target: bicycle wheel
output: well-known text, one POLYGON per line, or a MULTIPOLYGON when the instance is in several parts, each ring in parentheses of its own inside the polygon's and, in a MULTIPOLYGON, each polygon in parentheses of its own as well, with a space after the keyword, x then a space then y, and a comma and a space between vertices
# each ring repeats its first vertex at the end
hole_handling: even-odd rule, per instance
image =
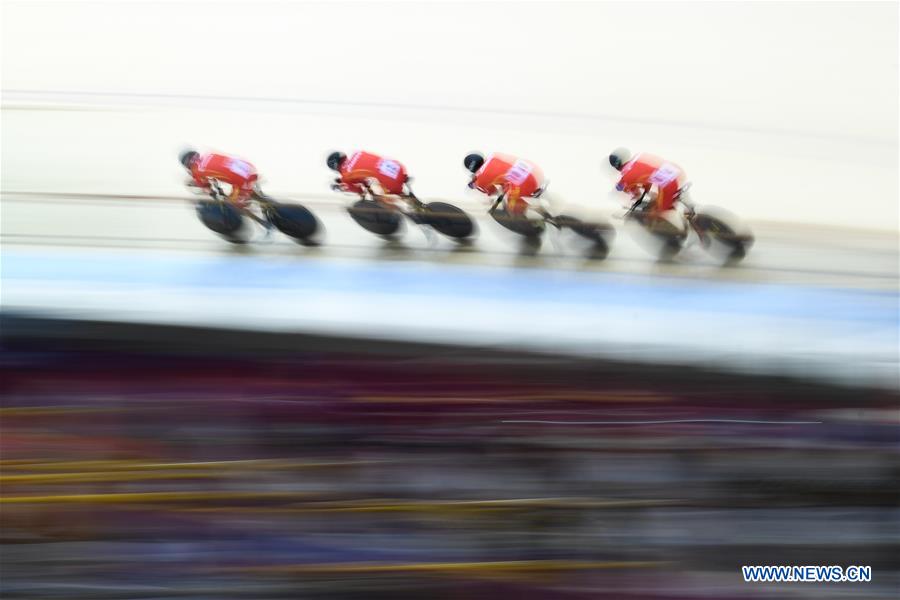
POLYGON ((380 203, 370 200, 359 200, 347 209, 351 217, 362 227, 368 231, 375 234, 388 237, 396 235, 402 226, 402 215, 398 210, 387 207, 380 203))
POLYGON ((568 228, 584 238, 597 242, 605 241, 611 236, 615 235, 615 230, 611 225, 603 223, 589 223, 567 215, 560 215, 555 218, 560 226, 568 228))
POLYGON ((246 243, 250 237, 250 229, 247 225, 245 219, 238 209, 228 202, 216 200, 203 200, 196 203, 196 211, 199 219, 206 227, 231 243, 240 244, 246 243))
POLYGON ((616 235, 615 229, 609 223, 587 222, 569 215, 562 214, 555 217, 555 220, 560 227, 569 229, 584 238, 591 241, 595 244, 598 255, 605 255, 609 250, 610 246, 616 235))
POLYGON ((498 209, 491 213, 494 220, 505 228, 518 234, 527 237, 536 237, 541 236, 545 228, 545 224, 543 220, 534 220, 521 216, 510 215, 506 209, 498 209))
POLYGON ((455 239, 463 239, 472 235, 475 230, 474 221, 461 209, 453 205, 442 202, 433 202, 425 204, 425 223, 429 225, 442 234, 455 239))
POLYGON ((713 246, 717 244, 725 249, 725 259, 729 262, 737 262, 744 258, 754 241, 753 235, 748 231, 739 232, 739 226, 730 224, 721 218, 705 212, 697 212, 692 219, 693 225, 699 236, 702 244, 705 249, 713 253, 713 246))
POLYGON ((664 219, 654 217, 642 212, 632 212, 626 218, 626 223, 635 223, 639 225, 642 233, 636 235, 636 239, 644 249, 662 261, 668 261, 674 258, 683 249, 687 234, 687 230, 682 230, 672 223, 664 219))
POLYGON ((265 209, 266 217, 278 230, 302 244, 309 245, 314 243, 313 238, 321 229, 321 224, 312 212, 302 205, 296 204, 275 203, 271 202, 265 209))

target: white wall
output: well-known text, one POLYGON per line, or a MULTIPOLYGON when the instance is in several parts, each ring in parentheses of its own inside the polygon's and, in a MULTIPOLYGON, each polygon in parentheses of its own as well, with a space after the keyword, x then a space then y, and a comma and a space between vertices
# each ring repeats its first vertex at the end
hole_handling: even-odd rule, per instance
POLYGON ((683 165, 694 182, 695 199, 728 206, 749 217, 888 228, 898 226, 898 6, 896 2, 606 3, 268 3, 250 2, 56 3, 4 0, 2 13, 3 189, 173 193, 177 188, 177 165, 171 155, 185 142, 237 152, 257 163, 275 190, 326 191, 322 157, 329 148, 365 147, 395 155, 409 165, 421 194, 459 197, 465 181, 460 159, 469 149, 502 150, 532 158, 544 167, 557 194, 578 203, 607 203, 608 178, 600 167, 609 149, 622 144, 663 154, 683 165), (56 100, 77 91, 315 100, 323 103, 228 102, 216 104, 183 98, 136 106, 134 98, 106 97, 102 102, 131 105, 120 113, 12 110, 37 98, 33 91, 63 92, 56 100), (377 108, 372 103, 415 105, 418 109, 377 108), (329 102, 362 103, 354 107, 329 102))

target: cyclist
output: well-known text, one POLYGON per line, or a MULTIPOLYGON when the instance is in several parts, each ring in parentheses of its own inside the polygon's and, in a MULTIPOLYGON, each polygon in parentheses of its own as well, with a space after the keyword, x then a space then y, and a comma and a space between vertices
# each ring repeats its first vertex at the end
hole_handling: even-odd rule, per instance
POLYGON ((617 148, 609 156, 609 163, 621 174, 616 186, 616 190, 628 193, 635 202, 635 208, 646 202, 642 209, 651 223, 661 219, 680 226, 680 220, 674 218, 672 212, 675 203, 686 189, 686 175, 680 166, 656 156, 643 152, 633 156, 627 148, 617 148))
POLYGON ((255 166, 245 160, 224 154, 208 153, 203 155, 192 149, 187 149, 181 153, 179 160, 190 175, 187 185, 209 194, 215 198, 228 201, 242 213, 265 228, 265 239, 269 240, 275 226, 266 218, 256 214, 251 210, 250 203, 252 199, 263 200, 264 196, 259 188, 258 182, 259 176, 255 166), (221 187, 222 183, 228 184, 231 190, 226 193, 221 187))
POLYGON ((405 167, 398 161, 365 151, 356 151, 348 158, 346 154, 335 151, 328 156, 326 163, 329 168, 339 174, 331 186, 333 190, 359 194, 361 197, 365 197, 367 191, 371 192, 375 199, 389 201, 393 197, 409 200, 414 197, 408 183, 410 179, 405 167))
POLYGON ((250 200, 258 191, 258 172, 252 164, 244 160, 228 155, 210 153, 203 155, 192 149, 188 149, 181 153, 179 160, 191 177, 188 185, 202 190, 208 193, 219 195, 223 192, 220 183, 226 183, 231 187, 225 198, 242 210, 246 210, 250 200))
POLYGON ((527 199, 538 199, 545 189, 547 182, 541 169, 531 162, 523 159, 504 154, 496 153, 491 154, 486 158, 477 152, 465 156, 464 167, 472 173, 469 187, 490 196, 497 196, 503 199, 507 213, 514 217, 523 217, 529 206, 527 199))

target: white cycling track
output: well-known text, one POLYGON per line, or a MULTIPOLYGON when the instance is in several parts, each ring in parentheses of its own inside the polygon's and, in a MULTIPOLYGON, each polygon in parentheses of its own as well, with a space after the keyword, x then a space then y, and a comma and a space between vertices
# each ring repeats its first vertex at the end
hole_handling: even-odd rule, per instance
POLYGON ((896 238, 834 229, 826 236, 757 225, 757 246, 742 266, 721 268, 696 247, 672 264, 657 264, 623 231, 604 261, 586 259, 576 241, 550 231, 540 252, 532 257, 517 251, 516 240, 488 219, 479 217, 480 235, 474 244, 463 247, 410 226, 402 244, 388 244, 356 227, 339 203, 321 198, 298 198, 317 213, 328 231, 324 246, 304 248, 279 235, 241 247, 229 245, 204 229, 194 216, 188 199, 148 199, 3 194, 2 305, 4 311, 84 319, 287 331, 480 346, 806 376, 853 384, 896 387, 898 363, 898 310, 896 238))
POLYGON ((87 319, 291 331, 494 347, 817 377, 853 384, 898 387, 897 138, 762 130, 748 123, 730 128, 677 121, 645 121, 592 114, 532 111, 507 113, 460 108, 155 95, 24 93, 3 91, 2 310, 87 319), (607 194, 613 183, 601 170, 606 151, 622 143, 677 156, 694 181, 694 201, 721 205, 747 218, 758 238, 746 261, 724 269, 695 246, 671 264, 658 264, 622 228, 606 261, 589 260, 575 239, 550 231, 536 256, 522 251, 517 239, 486 217, 486 204, 466 192, 462 157, 471 149, 515 151, 540 163, 551 179, 550 196, 554 209, 592 218, 610 218, 619 205, 607 194), (323 246, 306 249, 279 235, 238 248, 218 239, 196 220, 176 156, 184 142, 241 153, 259 166, 266 192, 279 200, 304 203, 320 217, 326 230, 323 246), (343 210, 349 199, 327 192, 331 174, 323 165, 328 149, 360 146, 406 161, 420 197, 454 202, 478 218, 479 238, 462 247, 410 225, 401 244, 389 245, 359 228, 343 210), (862 180, 879 193, 864 201, 851 202, 862 180))

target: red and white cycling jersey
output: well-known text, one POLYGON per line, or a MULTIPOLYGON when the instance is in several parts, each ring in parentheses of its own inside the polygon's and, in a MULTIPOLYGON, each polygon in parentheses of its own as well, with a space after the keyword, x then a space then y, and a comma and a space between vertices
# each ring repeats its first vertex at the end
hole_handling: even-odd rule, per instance
POLYGON ((656 202, 656 210, 663 211, 671 209, 674 204, 677 193, 687 180, 682 168, 657 156, 645 153, 639 153, 622 167, 620 179, 616 186, 618 190, 627 192, 633 195, 639 195, 645 189, 655 185, 659 191, 656 202))
POLYGON ((545 178, 541 169, 529 161, 504 154, 495 153, 488 156, 481 168, 474 175, 472 186, 485 194, 493 195, 499 192, 506 195, 507 210, 512 214, 522 214, 527 208, 527 203, 524 199, 535 195, 545 184, 545 178))
POLYGON ((191 174, 194 181, 199 187, 208 188, 211 179, 229 184, 232 188, 229 198, 232 202, 243 204, 252 194, 258 180, 258 172, 252 164, 244 160, 232 156, 211 153, 198 157, 191 167, 191 174))
POLYGON ((356 151, 340 167, 340 180, 346 190, 357 193, 363 193, 364 189, 361 184, 377 184, 385 194, 399 195, 403 194, 403 186, 408 178, 407 170, 400 162, 371 153, 362 151, 356 151))

